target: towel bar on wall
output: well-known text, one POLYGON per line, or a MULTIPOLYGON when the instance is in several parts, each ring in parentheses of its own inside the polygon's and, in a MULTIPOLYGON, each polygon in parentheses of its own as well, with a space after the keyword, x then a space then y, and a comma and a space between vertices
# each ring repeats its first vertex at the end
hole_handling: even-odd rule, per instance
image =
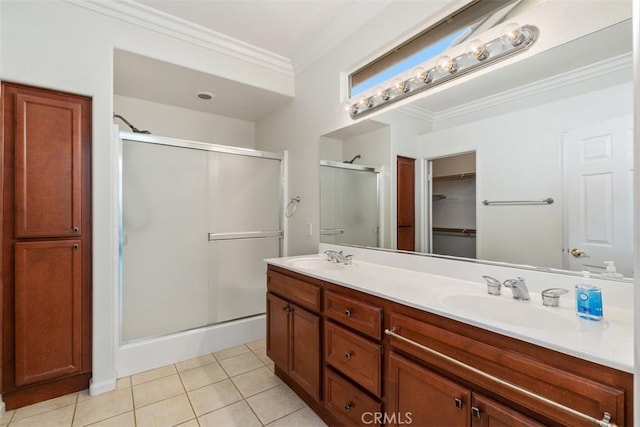
POLYGON ((554 203, 554 199, 550 197, 542 200, 525 200, 503 201, 498 201, 482 200, 482 204, 486 206, 491 205, 549 205, 554 203))
POLYGON ((457 366, 470 371, 485 378, 498 383, 517 392, 524 394, 532 398, 571 414, 588 422, 590 422, 600 427, 617 427, 617 425, 610 422, 611 416, 609 412, 605 412, 602 419, 598 419, 544 397, 494 376, 471 366, 467 364, 400 335, 396 333, 396 327, 384 330, 385 334, 400 340, 404 342, 419 348, 435 356, 443 359, 457 366))

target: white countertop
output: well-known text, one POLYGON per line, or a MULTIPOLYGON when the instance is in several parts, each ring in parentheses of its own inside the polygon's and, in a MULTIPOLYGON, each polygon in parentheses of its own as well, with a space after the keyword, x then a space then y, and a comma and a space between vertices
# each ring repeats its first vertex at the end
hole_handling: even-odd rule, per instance
POLYGON ((560 308, 543 307, 539 292, 530 292, 532 300, 525 302, 513 300, 510 288, 503 288, 501 296, 488 296, 484 282, 476 282, 356 260, 350 265, 336 270, 319 270, 296 267, 291 261, 314 257, 314 255, 268 259, 266 263, 363 292, 494 332, 627 372, 633 373, 634 350, 633 345, 633 311, 604 304, 604 321, 594 321, 578 318, 575 313, 572 291, 560 299, 560 308), (480 301, 477 309, 464 303, 465 298, 457 299, 461 295, 470 295, 471 301, 480 301), (498 304, 501 309, 489 310, 481 303, 498 304), (540 316, 538 322, 530 317, 540 316), (455 304, 459 300, 463 304, 455 304))

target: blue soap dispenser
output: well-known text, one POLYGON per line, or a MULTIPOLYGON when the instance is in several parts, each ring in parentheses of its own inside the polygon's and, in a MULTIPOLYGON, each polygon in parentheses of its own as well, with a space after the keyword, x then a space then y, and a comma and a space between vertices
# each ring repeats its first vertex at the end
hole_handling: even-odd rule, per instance
POLYGON ((599 321, 603 319, 602 297, 602 293, 600 288, 591 284, 590 275, 589 271, 583 271, 583 282, 575 285, 576 293, 576 313, 579 317, 591 320, 599 321))

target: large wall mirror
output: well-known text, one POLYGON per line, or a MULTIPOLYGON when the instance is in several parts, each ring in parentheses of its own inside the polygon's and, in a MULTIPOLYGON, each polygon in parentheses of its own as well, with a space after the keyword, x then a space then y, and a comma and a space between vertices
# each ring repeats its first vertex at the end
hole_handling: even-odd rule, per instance
POLYGON ((630 17, 501 67, 464 78, 419 99, 322 136, 320 140, 321 176, 321 242, 405 250, 560 271, 589 271, 614 277, 633 278, 633 249, 632 26, 630 17), (415 242, 399 237, 408 229, 415 242), (405 219, 407 204, 415 222, 405 219), (616 274, 605 268, 613 260, 616 274))

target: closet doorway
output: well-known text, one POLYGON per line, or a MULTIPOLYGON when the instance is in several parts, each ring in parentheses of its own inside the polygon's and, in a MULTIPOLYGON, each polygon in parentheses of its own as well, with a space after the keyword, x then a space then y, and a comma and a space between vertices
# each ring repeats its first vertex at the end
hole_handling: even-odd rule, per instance
POLYGON ((428 216, 427 237, 431 253, 468 258, 476 258, 476 152, 471 152, 427 160, 428 173, 427 192, 428 216))

